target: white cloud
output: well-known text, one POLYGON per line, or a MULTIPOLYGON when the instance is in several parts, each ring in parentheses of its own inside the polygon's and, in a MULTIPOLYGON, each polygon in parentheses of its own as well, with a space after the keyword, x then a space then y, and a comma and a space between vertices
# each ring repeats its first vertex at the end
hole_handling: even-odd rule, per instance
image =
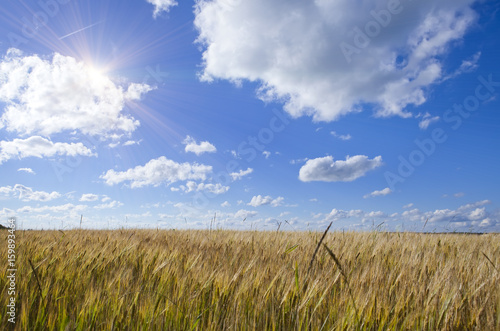
POLYGON ((185 146, 185 152, 192 152, 196 154, 196 155, 200 155, 204 153, 211 153, 216 152, 216 147, 207 141, 204 141, 198 144, 195 139, 189 136, 188 135, 183 142, 183 144, 187 146, 185 146))
POLYGON ((155 18, 162 12, 169 12, 170 8, 179 4, 174 0, 145 0, 149 3, 154 5, 155 7, 153 15, 155 18))
POLYGON ((0 187, 0 193, 6 195, 17 195, 18 199, 25 201, 50 201, 61 197, 61 194, 55 191, 51 192, 39 191, 35 191, 31 188, 17 183, 14 187, 8 186, 0 187))
POLYGON ((264 205, 270 205, 274 207, 280 206, 283 201, 284 201, 284 197, 278 197, 274 199, 270 196, 266 196, 256 195, 258 196, 253 196, 251 200, 247 205, 251 206, 256 207, 264 205))
POLYGON ((93 208, 101 210, 104 209, 113 209, 118 208, 124 205, 122 203, 118 201, 115 200, 108 203, 99 204, 93 208))
POLYGON ((338 139, 346 141, 351 139, 353 137, 349 134, 345 135, 340 135, 336 132, 335 131, 331 131, 330 134, 337 138, 340 138, 338 139))
POLYGON ((262 153, 267 160, 271 154, 271 152, 267 151, 263 151, 262 153))
POLYGON ((258 214, 256 211, 251 211, 240 209, 242 210, 238 210, 234 215, 234 218, 239 220, 243 220, 248 219, 254 217, 258 214))
POLYGON ((123 112, 125 101, 130 100, 137 100, 145 93, 151 90, 150 86, 143 84, 131 84, 124 87, 117 85, 109 78, 95 69, 73 58, 55 53, 50 61, 37 55, 25 56, 18 50, 10 49, 0 63, 0 100, 6 103, 5 111, 0 119, 0 126, 4 126, 9 131, 24 135, 39 134, 43 136, 48 136, 65 131, 78 131, 84 134, 97 135, 108 137, 117 132, 129 134, 137 128, 139 122, 123 112))
POLYGON ((193 181, 189 181, 184 185, 182 185, 178 188, 171 188, 172 191, 177 191, 181 190, 187 193, 194 191, 206 191, 217 195, 220 194, 226 193, 230 188, 229 186, 223 186, 222 184, 218 183, 215 184, 211 183, 197 183, 193 181))
POLYGON ((305 158, 301 159, 298 159, 290 160, 290 164, 294 165, 295 164, 305 163, 305 162, 309 160, 309 158, 305 158))
POLYGON ((247 175, 251 174, 253 171, 253 169, 252 168, 248 168, 245 170, 241 170, 238 172, 236 172, 230 173, 230 175, 233 180, 233 181, 238 180, 247 175))
POLYGON ((58 142, 54 143, 50 140, 39 136, 35 136, 25 139, 15 139, 12 141, 0 141, 0 164, 6 161, 14 158, 21 159, 28 157, 36 157, 40 158, 47 157, 51 157, 55 155, 65 155, 74 156, 78 155, 87 156, 97 156, 91 150, 81 143, 64 143, 58 142))
POLYGON ((453 42, 461 39, 478 15, 469 7, 475 0, 406 1, 395 7, 392 14, 387 11, 388 0, 363 1, 333 0, 314 1, 264 0, 243 0, 229 3, 225 0, 201 0, 196 3, 195 16, 195 25, 199 32, 198 41, 204 47, 201 80, 225 79, 234 82, 245 80, 262 83, 258 95, 265 101, 283 101, 287 112, 296 117, 310 114, 314 120, 330 121, 348 113, 361 111, 364 104, 374 104, 379 116, 399 115, 406 117, 405 107, 411 105, 417 106, 426 102, 426 90, 433 84, 439 83, 443 75, 443 59, 453 42), (381 26, 370 12, 387 12, 391 19, 381 26), (362 37, 354 31, 365 31, 372 26, 371 37, 362 37), (348 43, 355 51, 349 55, 345 48, 348 43))
POLYGON ((36 173, 30 168, 20 168, 16 171, 20 172, 24 172, 35 175, 36 173))
POLYGON ((423 130, 426 130, 429 126, 431 124, 436 122, 440 120, 440 116, 436 116, 432 117, 428 112, 424 114, 425 115, 420 114, 415 117, 417 118, 422 117, 422 121, 421 119, 419 123, 419 128, 423 130))
POLYGON ((454 196, 454 197, 459 198, 463 197, 464 195, 465 197, 465 193, 461 192, 457 192, 459 193, 455 193, 454 196))
POLYGON ((221 203, 221 207, 229 207, 232 205, 227 201, 223 201, 225 202, 221 203))
POLYGON ((85 205, 76 205, 69 203, 64 205, 50 206, 45 206, 37 207, 25 206, 17 210, 18 213, 32 213, 51 212, 55 213, 66 212, 77 212, 85 210, 88 207, 85 205))
POLYGON ((212 167, 202 164, 178 163, 162 156, 156 159, 151 160, 143 166, 137 166, 122 172, 111 169, 99 177, 104 179, 107 185, 113 185, 125 182, 130 182, 130 187, 135 188, 152 185, 157 187, 163 183, 170 184, 178 181, 195 180, 205 180, 208 174, 212 172, 212 167))
POLYGON ((391 189, 387 187, 382 190, 376 190, 364 196, 365 199, 371 197, 384 196, 389 194, 393 192, 392 191, 391 189))
POLYGON ((99 197, 98 195, 89 193, 90 194, 82 194, 81 198, 78 200, 81 202, 90 202, 95 201, 99 199, 99 197))
MULTIPOLYGON (((377 220, 394 229, 401 229, 400 227, 414 231, 453 231, 458 229, 462 231, 478 230, 483 231, 487 229, 497 231, 500 224, 500 214, 497 212, 488 212, 484 206, 492 203, 488 200, 482 200, 474 203, 463 205, 453 210, 447 209, 443 209, 431 211, 421 211, 417 208, 389 215, 381 211, 346 210, 338 209, 333 209, 329 214, 315 214, 313 218, 322 218, 322 222, 339 221, 345 221, 349 220, 349 224, 354 224, 359 221, 369 227, 373 226, 372 222, 377 220)), ((404 207, 411 208, 410 204, 404 207)))
POLYGON ((125 142, 124 141, 123 146, 127 146, 138 145, 140 144, 142 140, 137 141, 131 140, 129 140, 125 142))
POLYGON ((369 171, 374 169, 382 165, 382 158, 380 155, 370 160, 367 156, 361 155, 354 156, 347 156, 346 160, 333 161, 333 157, 329 156, 308 160, 305 165, 302 166, 299 172, 299 179, 304 182, 315 181, 335 182, 340 181, 347 182, 352 181, 365 175, 369 171))
POLYGON ((403 209, 407 209, 412 207, 415 205, 412 203, 408 203, 410 204, 407 204, 402 207, 403 209))

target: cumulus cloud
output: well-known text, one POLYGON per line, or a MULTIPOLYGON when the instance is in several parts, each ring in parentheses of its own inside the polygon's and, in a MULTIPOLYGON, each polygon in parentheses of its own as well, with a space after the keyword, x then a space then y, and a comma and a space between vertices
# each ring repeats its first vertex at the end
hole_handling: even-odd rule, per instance
POLYGON ((20 172, 24 172, 35 175, 36 173, 30 168, 20 168, 16 171, 20 172))
POLYGON ((91 150, 81 143, 64 143, 58 142, 54 143, 50 140, 39 136, 34 136, 26 139, 15 139, 11 141, 0 141, 0 164, 6 161, 14 158, 17 159, 22 159, 28 157, 36 157, 40 158, 47 157, 51 157, 55 155, 65 155, 74 156, 78 155, 85 156, 97 156, 91 150))
POLYGON ((84 134, 97 135, 108 137, 118 132, 128 134, 135 130, 140 123, 136 120, 123 112, 126 100, 137 100, 145 93, 151 90, 150 86, 143 84, 130 84, 126 86, 117 85, 108 77, 89 66, 71 57, 55 53, 51 59, 45 59, 36 55, 24 56, 20 50, 10 49, 0 63, 0 101, 6 103, 6 107, 0 119, 0 126, 4 126, 9 131, 24 135, 38 134, 44 136, 48 136, 65 131, 78 131, 84 134))
POLYGON ((23 201, 50 201, 61 197, 61 194, 55 191, 51 192, 39 191, 35 191, 31 188, 20 184, 17 184, 13 186, 8 186, 0 187, 0 193, 6 195, 6 196, 13 195, 17 196, 17 198, 23 201))
POLYGON ((388 2, 384 0, 367 1, 327 0, 323 1, 255 0, 228 1, 224 0, 199 0, 195 8, 195 25, 199 34, 197 41, 203 46, 203 69, 200 75, 202 82, 223 79, 238 83, 244 80, 261 83, 257 93, 262 100, 284 102, 286 111, 294 117, 309 115, 316 121, 331 121, 349 113, 362 111, 365 104, 373 104, 378 116, 398 115, 405 117, 412 116, 405 111, 406 106, 417 106, 426 102, 426 89, 443 80, 445 55, 455 41, 460 41, 478 16, 471 6, 476 0, 406 1, 391 7, 392 12, 388 12, 388 2), (383 18, 383 13, 390 15, 383 18))
POLYGON ((328 156, 309 160, 301 168, 299 172, 299 179, 304 182, 316 181, 335 182, 340 181, 347 182, 355 180, 365 175, 369 171, 383 165, 381 155, 371 159, 364 155, 357 155, 352 157, 348 155, 345 161, 343 160, 334 161, 332 156, 328 156))
POLYGON ((364 196, 365 200, 367 198, 380 196, 384 196, 389 194, 393 192, 392 191, 391 189, 387 187, 382 190, 376 190, 364 196))
POLYGON ((111 169, 99 177, 105 180, 106 185, 115 185, 124 182, 129 182, 131 188, 137 188, 150 185, 157 186, 163 184, 169 184, 180 181, 193 180, 206 180, 208 174, 212 172, 212 167, 202 164, 178 163, 163 156, 156 159, 151 160, 143 166, 137 166, 126 171, 116 171, 111 169))
POLYGON ((178 5, 177 1, 173 0, 145 0, 149 3, 154 5, 155 7, 153 15, 156 18, 162 12, 169 12, 170 8, 178 5))
POLYGON ((236 172, 230 173, 230 177, 231 177, 233 181, 238 180, 247 175, 251 174, 253 171, 253 169, 252 168, 248 168, 245 170, 241 170, 238 172, 236 172))
POLYGON ((195 139, 189 136, 187 136, 183 142, 185 146, 185 152, 191 152, 197 154, 195 155, 200 155, 204 153, 211 153, 216 152, 216 147, 212 144, 207 141, 204 141, 198 144, 195 139))
POLYGON ((79 200, 79 201, 84 202, 90 202, 95 201, 99 199, 99 197, 98 195, 89 193, 90 194, 82 194, 82 195, 79 200))
POLYGON ((257 195, 258 196, 253 196, 251 200, 247 205, 251 206, 256 207, 264 205, 270 205, 274 207, 281 205, 284 200, 284 198, 282 197, 278 197, 274 200, 271 196, 267 196, 257 195))
POLYGON ((229 207, 232 205, 227 201, 223 201, 225 202, 221 203, 221 207, 229 207))

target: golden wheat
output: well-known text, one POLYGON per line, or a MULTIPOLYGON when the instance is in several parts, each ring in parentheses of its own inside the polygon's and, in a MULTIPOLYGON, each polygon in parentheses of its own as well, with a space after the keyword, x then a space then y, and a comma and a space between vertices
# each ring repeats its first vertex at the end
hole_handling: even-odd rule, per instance
MULTIPOLYGON (((76 230, 72 231, 18 231, 17 264, 17 292, 18 314, 15 328, 19 330, 328 330, 461 330, 465 329, 500 330, 500 295, 499 291, 500 235, 427 234, 405 233, 329 233, 325 238, 312 263, 311 259, 323 233, 312 232, 261 232, 217 230, 208 231, 144 230, 125 230, 105 231, 76 230)), ((3 294, 0 302, 0 328, 7 329, 6 267, 0 273, 0 285, 3 294)), ((2 244, 0 250, 6 262, 7 244, 2 244)))

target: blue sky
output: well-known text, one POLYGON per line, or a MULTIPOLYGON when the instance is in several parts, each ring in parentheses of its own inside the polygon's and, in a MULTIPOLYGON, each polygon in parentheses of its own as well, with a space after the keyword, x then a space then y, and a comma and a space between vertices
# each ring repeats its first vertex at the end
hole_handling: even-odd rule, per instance
POLYGON ((274 230, 281 221, 283 229, 324 229, 332 220, 336 230, 459 231, 500 231, 499 114, 500 71, 498 63, 500 26, 498 1, 374 1, 204 0, 194 1, 152 0, 108 1, 44 0, 3 3, 0 18, 0 216, 2 222, 15 215, 23 228, 72 228, 81 226, 88 228, 144 227, 179 228, 208 228, 214 215, 219 228, 274 230))

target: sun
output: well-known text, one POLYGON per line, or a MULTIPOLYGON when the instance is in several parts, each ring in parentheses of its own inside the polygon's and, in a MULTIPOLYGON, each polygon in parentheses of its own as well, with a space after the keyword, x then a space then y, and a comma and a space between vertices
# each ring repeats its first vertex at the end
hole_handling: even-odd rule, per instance
POLYGON ((90 79, 89 79, 93 86, 103 87, 113 83, 106 73, 107 70, 92 65, 88 65, 90 66, 87 66, 87 73, 90 79))

